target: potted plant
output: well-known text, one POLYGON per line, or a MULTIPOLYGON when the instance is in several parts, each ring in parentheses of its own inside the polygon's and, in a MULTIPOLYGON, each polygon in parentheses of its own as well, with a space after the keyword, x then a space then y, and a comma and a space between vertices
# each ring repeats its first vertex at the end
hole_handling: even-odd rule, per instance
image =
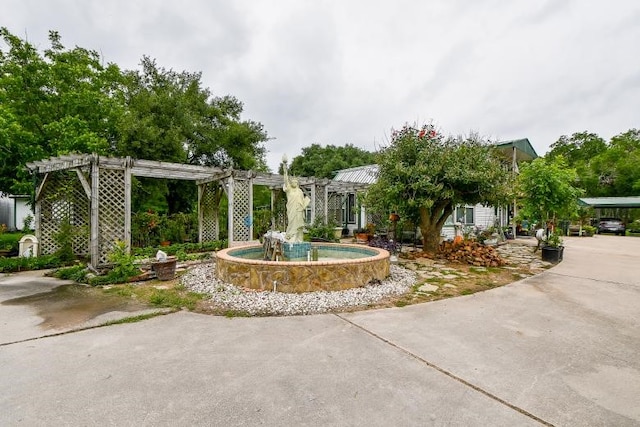
POLYGON ((368 240, 368 232, 366 228, 358 228, 354 230, 354 238, 355 236, 357 242, 367 242, 368 240))
POLYGON ((542 247, 542 260, 550 262, 555 263, 561 262, 563 258, 563 252, 564 248, 563 244, 563 240, 560 234, 556 232, 549 234, 542 247))

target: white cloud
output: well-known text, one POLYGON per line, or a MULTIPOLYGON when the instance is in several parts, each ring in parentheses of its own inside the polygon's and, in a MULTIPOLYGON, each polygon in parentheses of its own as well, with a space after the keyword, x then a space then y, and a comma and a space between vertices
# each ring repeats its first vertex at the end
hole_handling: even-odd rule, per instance
POLYGON ((204 83, 217 95, 232 94, 245 103, 245 118, 262 122, 274 140, 267 144, 269 165, 274 168, 285 151, 291 158, 311 143, 340 145, 350 143, 372 150, 388 136, 389 129, 408 122, 433 120, 446 133, 466 133, 471 130, 499 139, 528 137, 541 155, 560 135, 587 130, 606 138, 640 125, 636 116, 640 105, 640 57, 634 53, 640 36, 640 5, 635 0, 516 2, 447 0, 425 2, 402 0, 394 2, 325 0, 316 2, 278 1, 121 1, 7 0, 0 23, 44 49, 48 30, 59 30, 65 46, 77 45, 99 51, 107 61, 128 69, 136 67, 144 54, 156 59, 159 65, 177 70, 202 71, 204 83))

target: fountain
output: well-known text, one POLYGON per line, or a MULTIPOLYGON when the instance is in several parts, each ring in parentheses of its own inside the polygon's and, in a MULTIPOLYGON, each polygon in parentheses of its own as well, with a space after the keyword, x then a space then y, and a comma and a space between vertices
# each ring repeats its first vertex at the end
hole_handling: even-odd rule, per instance
POLYGON ((229 248, 218 252, 216 266, 218 279, 235 285, 258 290, 289 292, 335 291, 364 286, 372 280, 382 280, 389 276, 390 268, 390 253, 384 249, 348 244, 312 243, 303 241, 304 212, 310 201, 299 187, 296 178, 289 179, 287 171, 287 158, 283 155, 284 184, 283 188, 287 196, 287 214, 288 224, 286 232, 268 232, 264 237, 264 244, 235 248, 229 248))
MULTIPOLYGON (((252 289, 286 292, 334 291, 363 286, 373 280, 384 280, 389 274, 390 264, 389 260, 390 256, 389 252, 383 249, 353 244, 309 243, 310 249, 303 257, 286 259, 286 249, 283 254, 285 260, 273 261, 264 259, 264 247, 259 245, 225 249, 218 252, 216 261, 217 277, 225 282, 252 289), (317 261, 313 260, 313 251, 317 251, 317 261)), ((290 244, 284 243, 285 248, 290 244)))

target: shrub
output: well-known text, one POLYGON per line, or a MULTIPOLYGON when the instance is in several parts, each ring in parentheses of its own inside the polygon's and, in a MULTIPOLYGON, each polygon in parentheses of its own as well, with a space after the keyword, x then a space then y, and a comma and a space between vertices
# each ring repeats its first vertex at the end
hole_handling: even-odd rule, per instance
POLYGON ((381 237, 377 236, 379 237, 375 237, 368 242, 368 246, 380 248, 384 249, 388 251, 392 254, 399 252, 401 247, 401 243, 391 240, 390 240, 385 237, 381 237))
POLYGON ((0 250, 6 250, 11 252, 9 253, 13 253, 17 254, 19 246, 19 241, 21 237, 21 233, 0 233, 0 250))
POLYGON ((316 217, 312 225, 306 227, 307 232, 305 237, 311 240, 316 239, 320 239, 325 241, 334 242, 338 240, 335 237, 335 229, 337 226, 336 222, 330 221, 325 225, 322 217, 316 217))
POLYGON ((72 267, 61 268, 57 269, 53 274, 54 277, 65 280, 71 280, 80 283, 86 283, 87 279, 86 277, 88 272, 87 268, 82 265, 70 266, 72 267))
POLYGON ((65 264, 55 255, 45 255, 37 257, 26 257, 4 258, 0 258, 0 273, 16 272, 20 271, 35 270, 59 267, 63 266, 65 264))

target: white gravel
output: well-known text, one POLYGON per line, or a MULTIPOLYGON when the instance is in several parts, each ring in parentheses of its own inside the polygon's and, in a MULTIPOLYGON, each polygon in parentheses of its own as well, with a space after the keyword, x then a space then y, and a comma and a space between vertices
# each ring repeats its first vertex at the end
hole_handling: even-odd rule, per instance
POLYGON ((207 294, 211 296, 210 300, 219 308, 242 312, 251 315, 303 315, 336 311, 352 307, 364 306, 378 302, 388 297, 401 295, 407 292, 416 282, 416 273, 391 264, 389 277, 382 282, 372 283, 364 287, 332 292, 325 291, 302 293, 301 294, 251 290, 222 282, 215 277, 215 264, 203 264, 192 268, 182 277, 182 284, 191 291, 207 294))

